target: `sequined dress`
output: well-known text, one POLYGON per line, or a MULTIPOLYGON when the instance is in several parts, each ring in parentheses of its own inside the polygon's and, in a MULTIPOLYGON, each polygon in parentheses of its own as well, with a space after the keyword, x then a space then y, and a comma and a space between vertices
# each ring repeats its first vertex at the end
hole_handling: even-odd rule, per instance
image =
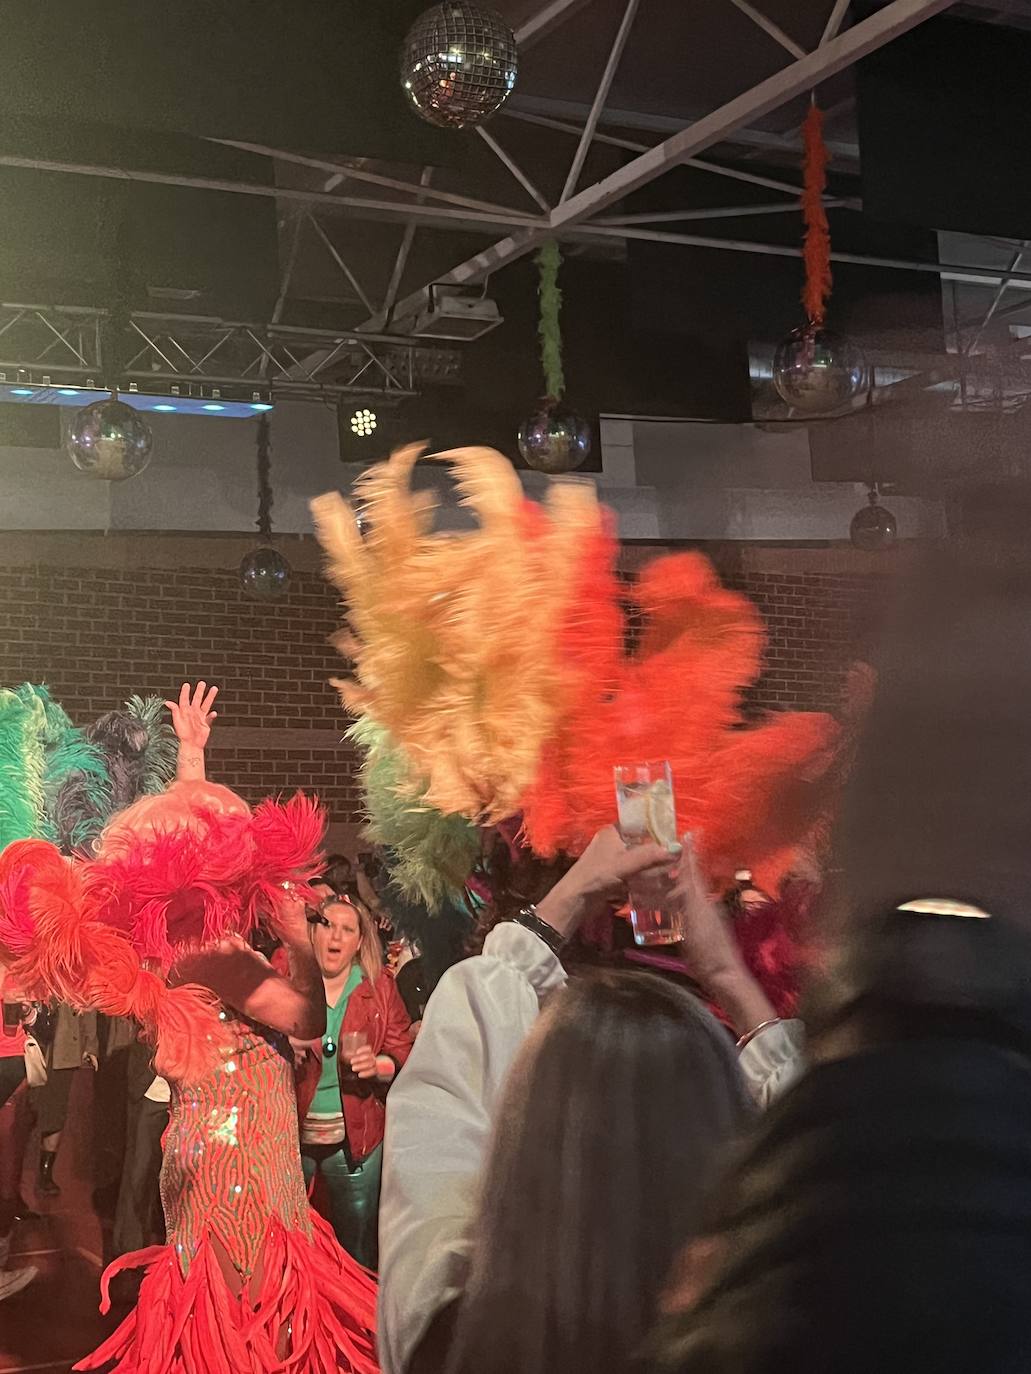
POLYGON ((267 1371, 313 1374, 326 1370, 375 1373, 375 1280, 339 1247, 330 1227, 308 1206, 300 1160, 293 1073, 287 1044, 265 1029, 222 1012, 226 1034, 218 1070, 189 1088, 173 1084, 169 1126, 165 1137, 161 1185, 168 1244, 122 1257, 109 1267, 102 1284, 105 1311, 111 1277, 124 1268, 146 1268, 137 1307, 100 1348, 75 1368, 94 1370, 113 1362, 113 1374, 263 1374, 267 1371))

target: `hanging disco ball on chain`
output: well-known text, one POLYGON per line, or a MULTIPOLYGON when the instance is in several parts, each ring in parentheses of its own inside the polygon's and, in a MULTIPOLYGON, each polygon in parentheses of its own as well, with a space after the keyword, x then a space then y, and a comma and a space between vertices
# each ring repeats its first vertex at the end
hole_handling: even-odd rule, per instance
POLYGON ((271 546, 260 546, 245 555, 240 566, 240 581, 245 592, 254 599, 269 600, 285 594, 289 588, 291 569, 289 562, 278 550, 271 546))
POLYGON ((110 397, 85 407, 74 416, 67 437, 67 449, 73 465, 80 471, 98 480, 123 481, 138 475, 149 465, 153 441, 149 425, 139 412, 119 399, 115 392, 110 397))
POLYGON ((591 426, 574 410, 562 401, 547 399, 521 424, 518 434, 518 446, 524 461, 535 470, 553 475, 569 473, 579 468, 591 453, 591 426))
POLYGON ((256 600, 270 600, 282 596, 289 590, 291 571, 290 563, 273 545, 272 513, 273 495, 271 472, 271 424, 268 415, 263 414, 258 421, 256 433, 257 515, 256 525, 262 543, 246 554, 241 562, 239 570, 240 583, 246 595, 256 600))
POLYGON ((882 551, 894 545, 897 537, 897 524, 894 515, 880 504, 878 491, 875 485, 869 489, 867 506, 858 511, 851 521, 850 530, 850 540, 855 547, 864 551, 877 552, 882 551))
POLYGON ((777 392, 791 409, 810 415, 828 415, 840 410, 867 390, 867 369, 863 353, 852 341, 812 324, 794 330, 777 348, 774 361, 773 378, 777 392))
POLYGON ((519 58, 514 34, 502 18, 492 10, 461 0, 446 0, 423 13, 408 31, 401 53, 401 81, 411 105, 424 120, 439 127, 459 129, 480 124, 499 109, 514 89, 519 58))

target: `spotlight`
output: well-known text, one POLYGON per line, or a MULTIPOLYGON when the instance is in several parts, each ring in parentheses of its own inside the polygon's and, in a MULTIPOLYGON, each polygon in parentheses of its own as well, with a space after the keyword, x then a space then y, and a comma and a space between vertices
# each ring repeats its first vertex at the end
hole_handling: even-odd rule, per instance
POLYGON ((378 426, 377 414, 368 408, 360 408, 353 413, 350 418, 350 428, 353 435, 359 438, 371 438, 378 426))

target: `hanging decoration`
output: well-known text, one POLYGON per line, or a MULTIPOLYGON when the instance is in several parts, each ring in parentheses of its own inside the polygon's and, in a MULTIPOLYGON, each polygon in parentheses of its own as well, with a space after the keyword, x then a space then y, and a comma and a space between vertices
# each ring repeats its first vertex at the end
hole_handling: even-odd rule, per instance
POLYGON ((804 180, 801 201, 805 230, 803 253, 805 280, 802 298, 806 322, 782 341, 775 352, 773 380, 780 397, 794 410, 813 415, 830 414, 842 408, 867 388, 867 370, 862 353, 852 341, 834 334, 823 326, 832 285, 829 226, 824 201, 828 155, 822 132, 823 114, 813 101, 803 127, 804 151, 804 180))
POLYGON ((153 442, 151 429, 140 412, 119 399, 114 389, 110 397, 85 407, 74 416, 67 437, 67 449, 73 465, 80 471, 98 480, 123 481, 142 473, 150 462, 153 442))
POLYGON ((258 513, 256 524, 261 540, 261 545, 246 555, 240 564, 240 578, 244 591, 254 599, 271 599, 282 595, 288 590, 291 573, 289 562, 273 545, 271 512, 273 499, 271 480, 271 427, 268 415, 262 415, 258 421, 256 450, 258 487, 258 513))
POLYGON ((870 485, 867 506, 860 509, 852 519, 850 527, 850 538, 855 547, 865 551, 878 552, 894 546, 897 536, 897 524, 894 515, 881 505, 877 485, 870 485))
POLYGON ((548 240, 537 254, 539 277, 539 320, 538 331, 545 388, 545 396, 531 415, 521 423, 518 435, 519 452, 530 467, 554 475, 570 472, 580 467, 589 455, 591 447, 591 430, 586 421, 563 400, 565 390, 560 322, 562 295, 558 280, 562 252, 555 240, 548 240))
POLYGON ((514 33, 502 17, 492 10, 463 0, 446 0, 423 13, 412 26, 404 41, 401 57, 401 83, 413 109, 424 120, 439 127, 458 129, 481 124, 503 105, 514 88, 518 66, 518 52, 514 33))

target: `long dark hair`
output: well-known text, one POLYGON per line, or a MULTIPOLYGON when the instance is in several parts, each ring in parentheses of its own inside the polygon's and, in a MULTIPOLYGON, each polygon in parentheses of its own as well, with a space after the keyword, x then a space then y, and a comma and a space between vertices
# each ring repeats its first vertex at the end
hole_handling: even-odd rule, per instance
POLYGON ((558 994, 538 1022, 507 1081, 485 1176, 469 1281, 461 1307, 449 1374, 607 1374, 632 1368, 657 1308, 674 1259, 700 1226, 704 1200, 751 1108, 730 1040, 703 1006, 683 990, 649 974, 607 972, 584 976, 558 994))

